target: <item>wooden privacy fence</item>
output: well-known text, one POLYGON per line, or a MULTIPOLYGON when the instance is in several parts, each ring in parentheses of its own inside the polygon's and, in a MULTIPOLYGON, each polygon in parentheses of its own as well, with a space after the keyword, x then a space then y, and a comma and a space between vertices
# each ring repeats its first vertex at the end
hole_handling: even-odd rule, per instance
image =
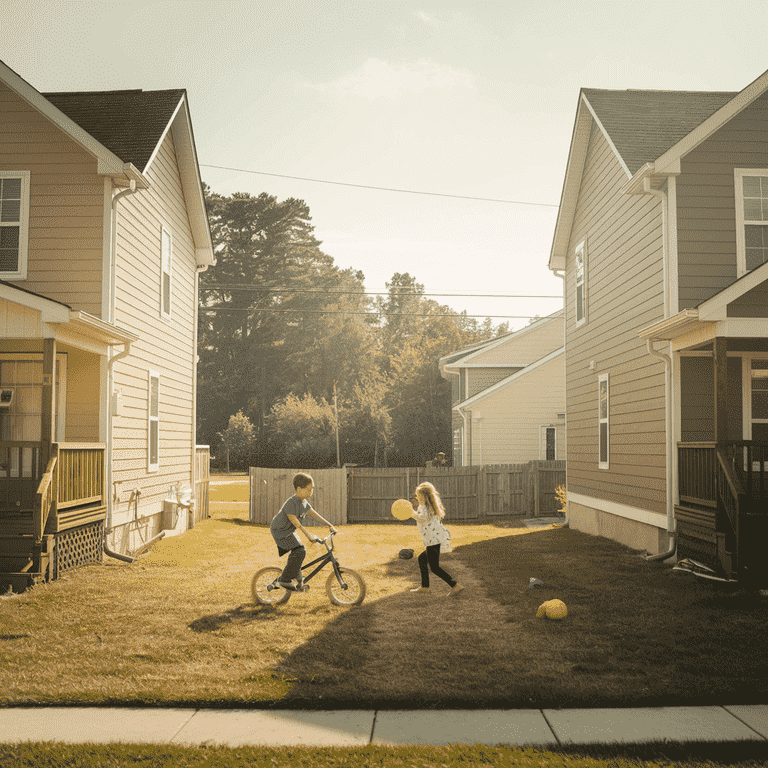
POLYGON ((535 461, 525 464, 492 465, 443 468, 348 468, 348 501, 347 518, 349 523, 392 521, 390 506, 396 498, 410 499, 417 485, 425 481, 432 482, 440 492, 446 507, 448 519, 456 521, 472 521, 504 516, 538 517, 556 514, 560 506, 554 489, 566 482, 565 461, 535 461))
POLYGON ((207 519, 209 516, 209 494, 210 472, 210 448, 206 445, 197 445, 195 455, 195 485, 194 489, 195 495, 195 522, 207 519))
MULTIPOLYGON (((249 519, 251 523, 269 525, 273 517, 280 509, 284 501, 294 494, 293 477, 298 472, 306 472, 314 478, 314 490, 309 502, 324 518, 334 525, 347 524, 347 468, 336 469, 306 470, 257 468, 249 468, 250 494, 249 519)), ((321 524, 308 515, 305 525, 321 524)))

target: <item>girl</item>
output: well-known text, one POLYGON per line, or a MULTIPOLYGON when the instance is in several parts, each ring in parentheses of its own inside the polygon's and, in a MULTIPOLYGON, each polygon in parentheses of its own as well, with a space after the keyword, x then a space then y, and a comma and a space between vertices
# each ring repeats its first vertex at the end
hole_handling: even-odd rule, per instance
POLYGON ((440 568, 439 559, 441 543, 450 540, 450 535, 441 521, 445 516, 445 510, 440 495, 434 486, 428 482, 424 482, 415 489, 415 493, 419 506, 417 512, 412 512, 411 517, 416 520, 426 550, 419 555, 418 560, 421 573, 421 586, 410 591, 417 592, 423 592, 429 588, 429 569, 451 586, 451 590, 448 594, 454 596, 464 589, 447 572, 440 568))

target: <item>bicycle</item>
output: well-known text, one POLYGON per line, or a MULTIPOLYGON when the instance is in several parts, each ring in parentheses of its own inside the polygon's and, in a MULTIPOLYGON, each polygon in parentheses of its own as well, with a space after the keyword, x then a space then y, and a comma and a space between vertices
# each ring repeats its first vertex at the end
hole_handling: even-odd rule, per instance
MULTIPOLYGON (((341 566, 333 553, 333 536, 337 533, 332 531, 326 538, 319 540, 326 547, 326 553, 307 564, 302 566, 302 572, 306 571, 314 565, 319 564, 303 581, 305 591, 309 589, 308 582, 330 562, 334 571, 328 575, 325 586, 331 603, 341 606, 358 605, 362 603, 366 593, 366 585, 363 577, 353 570, 341 566)), ((251 589, 254 600, 263 605, 280 605, 288 601, 293 591, 279 585, 278 581, 283 569, 279 567, 269 566, 258 570, 252 579, 251 589)))

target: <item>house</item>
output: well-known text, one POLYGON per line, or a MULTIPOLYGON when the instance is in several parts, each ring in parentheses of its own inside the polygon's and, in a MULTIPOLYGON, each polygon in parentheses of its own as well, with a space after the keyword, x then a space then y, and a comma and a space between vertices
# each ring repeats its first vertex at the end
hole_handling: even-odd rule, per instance
POLYGON ((198 274, 214 261, 185 90, 41 93, 0 62, 0 340, 0 586, 21 590, 37 579, 54 578, 66 569, 101 559, 104 550, 124 557, 166 527, 179 532, 187 526, 186 515, 175 520, 163 503, 171 487, 194 483, 196 458, 195 427, 197 295, 198 274))
POLYGON ((565 282, 565 345, 568 434, 567 498, 570 526, 611 538, 660 557, 694 558, 724 578, 766 581, 764 552, 768 481, 765 474, 768 431, 768 157, 768 72, 737 93, 581 89, 549 265, 565 282))
POLYGON ((560 310, 515 332, 467 347, 442 357, 439 362, 441 375, 452 383, 453 462, 455 466, 490 464, 523 463, 535 460, 565 460, 565 402, 563 324, 563 311, 560 310))

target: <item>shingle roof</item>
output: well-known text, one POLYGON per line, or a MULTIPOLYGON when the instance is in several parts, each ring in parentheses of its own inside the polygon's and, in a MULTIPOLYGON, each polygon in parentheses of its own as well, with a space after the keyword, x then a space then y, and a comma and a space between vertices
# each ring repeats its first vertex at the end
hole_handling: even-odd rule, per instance
POLYGON ((143 173, 175 110, 185 93, 183 89, 156 91, 139 90, 52 93, 43 93, 44 97, 124 162, 131 163, 143 173))
POLYGON ((647 162, 653 162, 715 112, 735 97, 737 92, 667 91, 641 90, 613 90, 584 88, 582 91, 632 175, 647 162))

